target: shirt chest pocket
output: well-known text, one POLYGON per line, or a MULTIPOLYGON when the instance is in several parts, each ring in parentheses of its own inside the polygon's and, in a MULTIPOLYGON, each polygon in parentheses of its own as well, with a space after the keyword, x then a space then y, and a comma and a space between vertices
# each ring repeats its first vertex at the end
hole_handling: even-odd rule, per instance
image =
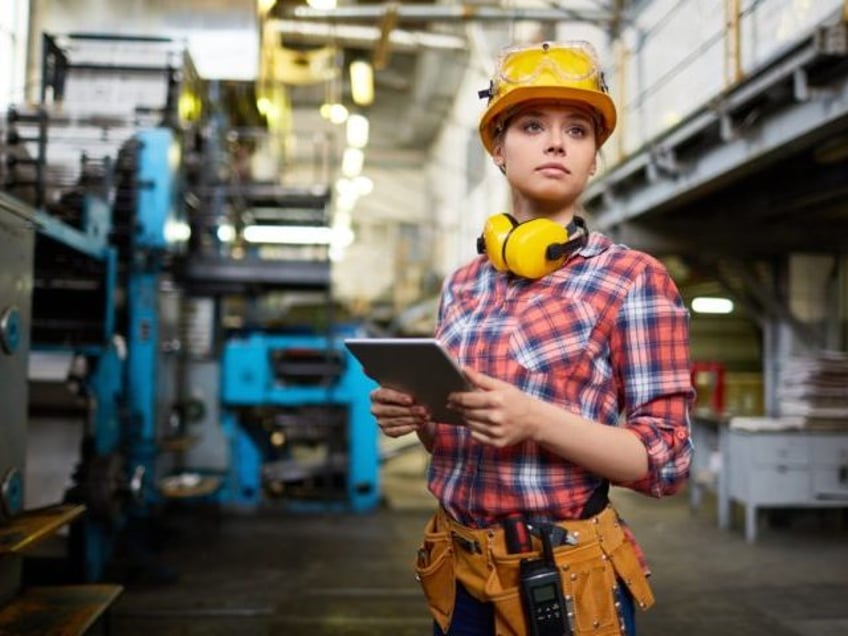
POLYGON ((595 309, 587 303, 574 298, 533 298, 515 309, 516 320, 509 339, 510 356, 529 372, 552 374, 564 373, 571 374, 577 372, 583 357, 592 354, 597 345, 591 341, 598 319, 595 309))

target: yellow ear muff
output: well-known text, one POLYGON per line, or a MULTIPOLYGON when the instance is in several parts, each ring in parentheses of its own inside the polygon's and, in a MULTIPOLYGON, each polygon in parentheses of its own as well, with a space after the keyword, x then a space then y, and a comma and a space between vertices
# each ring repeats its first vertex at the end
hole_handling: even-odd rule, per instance
POLYGON ((508 236, 503 248, 504 260, 508 269, 518 275, 530 279, 538 279, 558 269, 565 260, 567 253, 553 259, 548 259, 548 246, 566 243, 568 239, 568 233, 565 227, 553 221, 543 218, 535 218, 517 225, 508 236))
POLYGON ((478 242, 478 252, 486 254, 494 267, 499 271, 507 271, 507 266, 504 257, 504 246, 507 238, 515 227, 520 224, 509 214, 498 214, 488 218, 478 242))
POLYGON ((527 279, 538 279, 558 269, 570 254, 587 243, 588 231, 584 220, 576 215, 567 228, 546 218, 537 218, 520 223, 509 214, 497 214, 487 220, 482 234, 477 239, 477 252, 486 255, 496 270, 503 272, 508 271, 527 279), (576 234, 576 239, 570 237, 576 234))

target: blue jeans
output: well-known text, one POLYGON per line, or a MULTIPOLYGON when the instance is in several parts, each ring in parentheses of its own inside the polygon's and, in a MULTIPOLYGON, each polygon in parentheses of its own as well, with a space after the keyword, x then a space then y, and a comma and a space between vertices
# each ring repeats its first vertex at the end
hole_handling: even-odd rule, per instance
MULTIPOLYGON (((434 622, 433 636, 491 636, 495 634, 493 604, 481 602, 472 597, 462 585, 457 582, 456 591, 455 606, 450 627, 447 634, 434 622)), ((627 636, 635 636, 635 611, 632 597, 624 585, 620 584, 618 589, 621 603, 626 632, 627 636)))

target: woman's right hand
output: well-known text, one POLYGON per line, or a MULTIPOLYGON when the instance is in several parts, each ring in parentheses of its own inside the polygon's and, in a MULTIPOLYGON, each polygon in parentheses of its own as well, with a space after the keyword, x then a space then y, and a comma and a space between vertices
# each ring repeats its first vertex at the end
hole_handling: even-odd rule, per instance
POLYGON ((390 437, 399 437, 414 432, 426 434, 431 421, 429 412, 424 406, 417 404, 411 396, 405 393, 383 387, 379 387, 370 393, 371 411, 383 433, 390 437))

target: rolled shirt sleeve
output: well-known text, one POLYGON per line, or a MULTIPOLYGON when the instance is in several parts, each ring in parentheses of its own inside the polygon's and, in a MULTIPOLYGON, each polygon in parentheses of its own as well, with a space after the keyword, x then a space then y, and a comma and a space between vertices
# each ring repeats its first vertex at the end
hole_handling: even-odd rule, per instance
POLYGON ((648 472, 642 479, 621 485, 655 497, 673 494, 679 490, 688 477, 692 454, 689 413, 694 399, 689 348, 689 315, 674 283, 663 266, 653 260, 635 279, 622 305, 612 337, 611 348, 622 394, 619 398, 623 408, 623 426, 638 436, 645 446, 648 456, 648 472))

